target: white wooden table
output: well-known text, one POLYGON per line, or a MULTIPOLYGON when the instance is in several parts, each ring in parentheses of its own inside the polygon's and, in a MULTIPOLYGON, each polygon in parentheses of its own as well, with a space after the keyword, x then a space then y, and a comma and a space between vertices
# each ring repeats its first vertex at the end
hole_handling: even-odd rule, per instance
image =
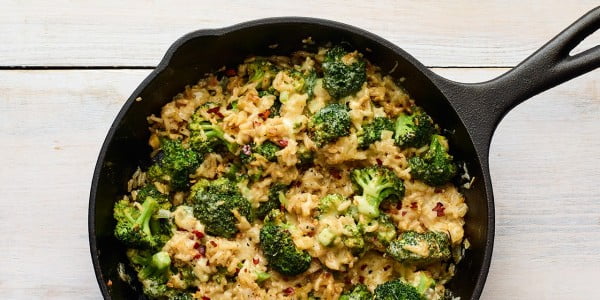
MULTIPOLYGON (((88 194, 94 165, 102 142, 111 122, 127 97, 158 62, 169 45, 178 37, 194 29, 223 26, 261 17, 293 15, 321 17, 353 24, 383 36, 408 51, 436 72, 455 80, 475 82, 490 79, 512 67, 580 16, 596 5, 597 1, 545 1, 523 0, 471 1, 381 1, 375 4, 370 1, 293 1, 134 1, 4 1, 0 2, 0 299, 101 299, 94 276, 89 253, 87 229, 88 194)), ((482 299, 600 299, 600 71, 595 71, 535 97, 510 112, 496 131, 491 148, 491 171, 496 199, 496 237, 493 261, 482 299)), ((596 45, 600 39, 596 37, 583 45, 596 45)))

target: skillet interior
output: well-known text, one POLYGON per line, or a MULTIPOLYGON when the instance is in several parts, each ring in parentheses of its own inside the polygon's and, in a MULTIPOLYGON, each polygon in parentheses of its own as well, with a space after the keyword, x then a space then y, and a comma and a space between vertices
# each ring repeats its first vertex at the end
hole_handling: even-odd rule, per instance
POLYGON ((493 201, 486 196, 486 186, 489 180, 486 163, 487 153, 477 155, 472 140, 450 103, 429 77, 431 73, 413 58, 387 41, 369 33, 346 25, 322 20, 298 18, 282 18, 256 21, 218 30, 203 30, 192 33, 178 40, 169 50, 160 65, 138 88, 129 99, 114 122, 101 150, 92 185, 89 220, 90 244, 96 272, 103 295, 107 298, 122 299, 144 298, 141 294, 119 279, 117 268, 118 262, 126 262, 124 247, 113 236, 114 221, 112 217, 112 207, 117 197, 126 193, 126 183, 138 166, 148 167, 150 148, 147 144, 149 136, 146 116, 155 113, 186 85, 196 83, 206 72, 213 72, 223 66, 234 66, 240 63, 249 55, 288 55, 292 52, 303 48, 302 39, 311 36, 317 44, 325 42, 348 43, 363 53, 373 63, 381 67, 383 73, 394 70, 391 74, 396 78, 406 78, 403 84, 412 96, 442 127, 454 133, 449 135, 452 152, 458 160, 466 162, 471 175, 477 177, 471 189, 464 191, 469 209, 466 219, 465 234, 472 246, 457 268, 456 276, 447 286, 455 295, 465 299, 478 298, 486 278, 491 250, 488 234, 493 235, 493 228, 487 228, 490 220, 493 227, 493 201), (113 281, 110 288, 105 284, 109 280, 113 281), (141 102, 134 101, 138 97, 143 97, 141 102), (279 45, 272 49, 268 45, 279 45), (483 157, 483 164, 478 158, 483 157))

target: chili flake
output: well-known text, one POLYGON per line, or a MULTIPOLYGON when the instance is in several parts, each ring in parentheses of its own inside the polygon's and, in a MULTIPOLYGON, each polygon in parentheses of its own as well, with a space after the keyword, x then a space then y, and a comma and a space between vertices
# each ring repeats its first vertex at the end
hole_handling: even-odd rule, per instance
POLYGON ((227 69, 225 72, 226 75, 230 77, 237 75, 237 74, 236 70, 232 69, 227 69))
POLYGON ((284 139, 278 141, 279 146, 284 147, 286 147, 288 145, 288 141, 284 139))
POLYGON ((269 117, 270 113, 270 110, 266 110, 258 114, 260 118, 261 117, 264 121, 265 120, 269 117))
POLYGON ((257 258, 253 258, 252 262, 253 260, 253 264, 257 265, 257 263, 258 265, 260 260, 257 258))
POLYGON ((213 247, 217 247, 218 244, 214 241, 212 240, 211 239, 210 243, 213 247))
POLYGON ((411 202, 410 208, 413 209, 419 208, 418 207, 418 206, 416 202, 411 202))
POLYGON ((284 288, 283 292, 285 296, 289 296, 293 294, 294 292, 294 288, 290 287, 289 287, 285 289, 284 288))
POLYGON ((199 239, 203 238, 206 235, 202 232, 197 230, 192 231, 192 233, 199 239))
POLYGON ((434 211, 437 213, 437 217, 441 217, 445 215, 444 211, 445 209, 445 208, 442 202, 437 202, 436 206, 431 210, 434 211))

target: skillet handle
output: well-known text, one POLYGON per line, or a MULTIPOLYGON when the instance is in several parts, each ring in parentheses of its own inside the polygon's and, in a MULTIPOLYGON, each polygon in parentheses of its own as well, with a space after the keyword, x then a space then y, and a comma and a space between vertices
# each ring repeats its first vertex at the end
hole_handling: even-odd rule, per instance
POLYGON ((507 112, 520 103, 537 94, 576 77, 600 67, 600 45, 574 55, 569 54, 580 42, 600 28, 600 7, 596 7, 564 30, 517 66, 499 77, 483 83, 467 84, 454 82, 435 75, 434 80, 452 104, 463 121, 478 149, 482 153, 488 153, 492 135, 497 125, 507 112))

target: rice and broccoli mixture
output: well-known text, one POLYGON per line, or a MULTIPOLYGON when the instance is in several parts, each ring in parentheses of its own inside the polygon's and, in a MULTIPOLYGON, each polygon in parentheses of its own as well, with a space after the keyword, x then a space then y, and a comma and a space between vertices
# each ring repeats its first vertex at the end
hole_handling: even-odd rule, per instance
POLYGON ((129 193, 114 206, 115 236, 128 247, 127 256, 147 297, 162 299, 443 299, 450 296, 443 285, 452 277, 463 247, 463 228, 467 205, 452 180, 457 175, 457 167, 448 151, 448 144, 440 129, 414 101, 394 78, 383 74, 359 53, 335 47, 319 49, 318 53, 296 52, 289 57, 251 57, 235 69, 223 69, 202 79, 195 85, 189 86, 163 107, 159 116, 149 116, 153 164, 145 171, 138 170, 129 182, 129 193))

